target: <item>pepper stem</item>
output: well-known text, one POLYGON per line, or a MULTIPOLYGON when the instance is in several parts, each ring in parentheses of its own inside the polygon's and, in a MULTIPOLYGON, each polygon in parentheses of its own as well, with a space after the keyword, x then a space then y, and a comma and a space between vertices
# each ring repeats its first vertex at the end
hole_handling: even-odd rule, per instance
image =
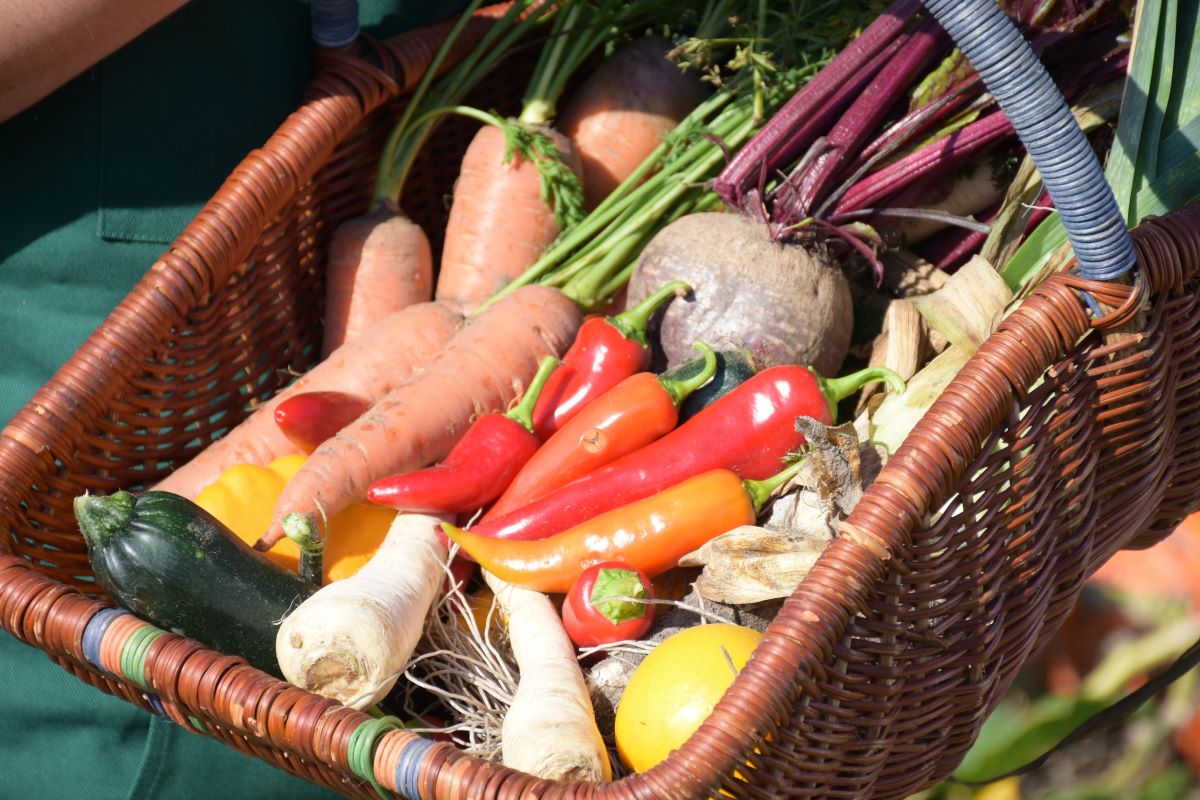
POLYGON ((744 480, 743 485, 749 496, 754 507, 755 513, 759 513, 774 491, 779 488, 796 475, 807 460, 801 457, 774 475, 762 480, 744 480))
POLYGON ((561 364, 555 356, 547 356, 542 359, 535 375, 520 402, 504 415, 524 428, 532 434, 534 431, 532 417, 537 401, 544 386, 550 375, 561 364))
POLYGON ((133 515, 136 499, 132 494, 124 491, 118 491, 108 496, 84 495, 76 497, 73 503, 75 513, 82 533, 89 546, 94 547, 107 545, 113 534, 125 526, 133 515))
POLYGON ((683 296, 691 291, 691 286, 683 281, 674 281, 668 283, 635 306, 617 315, 608 317, 607 321, 627 339, 640 343, 644 346, 648 346, 647 331, 650 318, 665 301, 674 296, 683 296))
POLYGON ((875 366, 837 378, 824 378, 810 368, 816 376, 821 390, 828 402, 832 419, 836 421, 837 406, 844 399, 850 396, 867 384, 880 381, 886 382, 891 390, 900 393, 906 391, 906 384, 899 374, 888 368, 875 366))
POLYGON ((717 358, 711 347, 702 341, 698 341, 693 344, 693 348, 699 350, 704 358, 704 364, 698 373, 690 378, 680 379, 672 379, 662 375, 658 376, 659 383, 670 396, 675 406, 679 407, 682 403, 692 392, 706 384, 715 373, 717 366, 717 358))
POLYGON ((629 620, 643 618, 646 614, 646 604, 632 600, 612 598, 648 598, 648 591, 637 572, 631 570, 618 568, 605 568, 599 570, 588 602, 603 616, 615 625, 629 620))
POLYGON ((325 541, 315 523, 305 514, 293 511, 283 518, 281 525, 287 537, 300 548, 299 573, 301 578, 319 587, 323 582, 323 555, 325 547, 325 541))

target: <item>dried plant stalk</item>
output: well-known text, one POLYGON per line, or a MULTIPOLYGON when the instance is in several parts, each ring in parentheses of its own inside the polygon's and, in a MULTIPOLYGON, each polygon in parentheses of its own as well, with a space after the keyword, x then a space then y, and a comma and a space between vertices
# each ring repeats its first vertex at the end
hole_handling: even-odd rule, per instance
POLYGON ((1012 296, 1011 290, 989 262, 976 255, 956 271, 942 288, 915 301, 917 309, 931 328, 941 334, 951 344, 973 353, 994 330, 1012 296))
MULTIPOLYGON (((907 382, 933 353, 925 324, 913 300, 898 299, 890 302, 885 312, 881 331, 874 341, 869 359, 869 366, 879 366, 891 369, 907 382)), ((865 385, 860 393, 856 413, 861 413, 872 395, 883 388, 883 383, 865 385)))

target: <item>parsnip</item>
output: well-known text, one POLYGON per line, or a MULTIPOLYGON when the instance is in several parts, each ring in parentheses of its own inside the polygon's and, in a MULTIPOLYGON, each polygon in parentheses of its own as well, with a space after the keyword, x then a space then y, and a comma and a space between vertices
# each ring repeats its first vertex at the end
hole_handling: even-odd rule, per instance
POLYGON ((519 687, 502 726, 502 760, 505 765, 546 779, 598 781, 611 779, 611 768, 604 742, 597 726, 589 693, 572 644, 548 597, 541 593, 513 586, 485 571, 484 576, 506 616, 511 646, 520 671, 519 687))
POLYGON ((407 664, 422 633, 424 621, 444 576, 447 548, 436 534, 439 517, 414 514, 398 514, 377 553, 353 576, 325 586, 284 619, 276 638, 276 654, 283 675, 291 684, 362 710, 375 704, 388 693, 407 664))

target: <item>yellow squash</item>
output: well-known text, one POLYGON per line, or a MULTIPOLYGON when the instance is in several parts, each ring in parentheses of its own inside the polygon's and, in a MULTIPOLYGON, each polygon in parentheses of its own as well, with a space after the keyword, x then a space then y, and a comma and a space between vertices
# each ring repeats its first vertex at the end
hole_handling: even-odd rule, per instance
MULTIPOLYGON (((246 543, 252 545, 269 526, 276 501, 288 480, 300 469, 307 457, 301 455, 290 455, 278 459, 265 467, 245 464, 229 468, 217 480, 199 493, 195 501, 233 531, 246 543)), ((356 503, 334 517, 330 521, 324 561, 325 582, 340 580, 357 572, 370 558, 382 543, 395 516, 394 510, 356 503)), ((265 554, 274 562, 292 571, 298 569, 299 549, 286 537, 265 554)))
POLYGON ((761 639, 761 634, 750 628, 728 624, 706 624, 685 629, 668 637, 644 659, 631 676, 619 702, 615 717, 614 734, 619 754, 626 765, 637 772, 643 772, 665 759, 671 751, 682 745, 709 716, 761 639))

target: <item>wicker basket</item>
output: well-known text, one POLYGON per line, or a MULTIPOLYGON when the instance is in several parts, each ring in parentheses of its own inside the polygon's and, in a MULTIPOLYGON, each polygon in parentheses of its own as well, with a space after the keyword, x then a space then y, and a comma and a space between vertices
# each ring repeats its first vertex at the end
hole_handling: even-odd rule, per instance
MULTIPOLYGON (((964 369, 867 492, 844 529, 768 630, 754 656, 708 721, 683 748, 648 773, 603 786, 551 784, 471 757, 277 681, 236 659, 159 630, 99 600, 70 504, 76 494, 150 485, 188 457, 314 359, 319 336, 321 273, 330 230, 364 209, 381 140, 448 29, 441 25, 369 45, 369 59, 325 52, 307 100, 262 148, 251 153, 126 299, 2 432, 0 459, 0 623, 82 680, 195 731, 352 797, 375 797, 374 782, 412 798, 695 798, 722 791, 733 797, 901 798, 950 774, 1022 665, 1048 641, 1072 606, 1085 578, 1120 548, 1149 546, 1200 502, 1200 371, 1195 273, 1200 260, 1200 213, 1188 212, 1144 223, 1135 234, 1142 278, 1134 287, 1088 283, 1058 274, 1027 299, 964 369), (1096 324, 1082 312, 1075 290, 1082 287, 1123 310, 1096 324), (932 509, 942 512, 932 527, 920 527, 932 509)), ((445 225, 445 201, 469 129, 450 124, 410 180, 403 207, 432 233, 445 225)), ((481 88, 476 105, 514 106, 522 82, 509 71, 481 88)), ((461 42, 460 55, 490 23, 481 15, 461 42)))

